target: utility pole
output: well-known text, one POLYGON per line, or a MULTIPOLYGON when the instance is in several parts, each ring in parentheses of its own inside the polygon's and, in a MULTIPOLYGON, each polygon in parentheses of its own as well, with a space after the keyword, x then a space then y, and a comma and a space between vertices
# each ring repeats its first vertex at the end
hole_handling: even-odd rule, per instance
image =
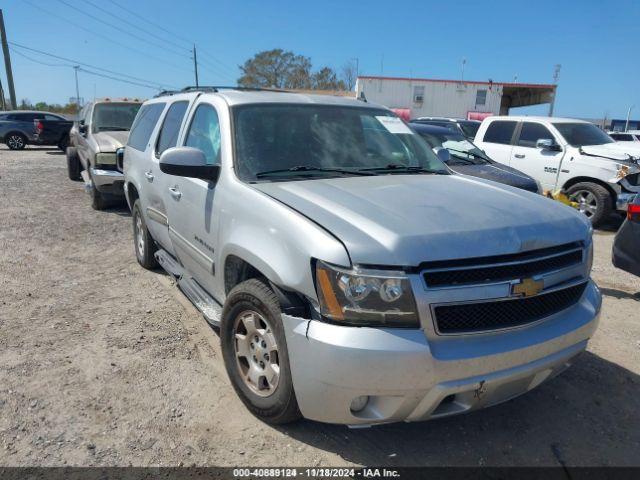
POLYGON ((2 85, 1 78, 0 81, 0 109, 4 111, 5 110, 6 110, 5 100, 4 91, 2 85))
POLYGON ((79 90, 78 77, 78 72, 80 67, 76 65, 76 66, 73 67, 75 72, 75 78, 76 98, 77 112, 79 115, 81 109, 80 102, 79 90))
POLYGON ((12 70, 10 56, 6 34, 2 10, 0 8, 0 37, 3 51, 8 85, 10 97, 11 105, 12 109, 16 109, 17 105, 12 70))
POLYGON ((195 75, 195 86, 199 88, 198 71, 197 56, 196 47, 194 43, 193 50, 194 69, 195 75))
POLYGON ((553 116, 554 106, 556 97, 559 75, 561 67, 561 65, 560 64, 556 64, 554 68, 553 82, 555 87, 552 93, 552 96, 551 101, 549 107, 549 111, 548 116, 551 117, 553 116))
POLYGON ((461 83, 465 82, 464 81, 464 72, 466 63, 466 59, 467 58, 463 57, 461 67, 461 83))

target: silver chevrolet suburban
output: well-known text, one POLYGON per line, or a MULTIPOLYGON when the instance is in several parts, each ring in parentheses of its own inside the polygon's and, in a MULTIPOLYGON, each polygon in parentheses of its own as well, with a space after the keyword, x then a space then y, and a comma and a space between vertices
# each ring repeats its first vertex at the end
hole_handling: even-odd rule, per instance
POLYGON ((451 173, 424 141, 388 109, 362 101, 328 96, 209 87, 167 93, 144 103, 137 116, 124 153, 125 192, 132 212, 135 253, 141 266, 151 269, 158 265, 176 278, 178 286, 219 332, 225 365, 234 389, 251 412, 269 423, 284 423, 300 417, 355 426, 401 421, 418 421, 462 413, 503 402, 524 393, 561 373, 586 346, 597 325, 602 295, 590 277, 592 258, 591 228, 587 220, 571 208, 529 192, 484 180, 451 173))

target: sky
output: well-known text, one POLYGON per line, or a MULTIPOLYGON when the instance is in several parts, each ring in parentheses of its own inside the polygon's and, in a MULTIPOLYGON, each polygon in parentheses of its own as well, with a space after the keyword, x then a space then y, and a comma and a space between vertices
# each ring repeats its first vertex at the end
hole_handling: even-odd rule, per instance
MULTIPOLYGON (((234 85, 240 74, 238 66, 259 51, 280 48, 310 57, 315 70, 326 65, 339 70, 344 63, 357 57, 360 74, 427 78, 460 79, 462 59, 466 59, 464 79, 533 83, 552 83, 554 65, 561 64, 555 114, 585 118, 626 118, 628 108, 633 106, 631 117, 640 118, 640 67, 635 48, 640 30, 640 0, 619 0, 613 3, 600 0, 416 1, 336 1, 180 0, 0 0, 9 41, 22 46, 10 46, 17 99, 64 103, 76 94, 73 65, 81 62, 104 70, 86 67, 78 73, 80 96, 88 100, 97 97, 149 97, 158 92, 158 85, 175 88, 195 84, 190 47, 195 44, 200 62, 200 85, 234 85), (37 49, 69 60, 60 60, 22 48, 37 49), (119 82, 115 79, 128 80, 142 85, 119 82), (96 72, 116 79, 100 77, 96 72)), ((547 105, 515 109, 512 113, 547 114, 547 105)), ((6 90, 6 76, 3 68, 0 77, 6 90)))

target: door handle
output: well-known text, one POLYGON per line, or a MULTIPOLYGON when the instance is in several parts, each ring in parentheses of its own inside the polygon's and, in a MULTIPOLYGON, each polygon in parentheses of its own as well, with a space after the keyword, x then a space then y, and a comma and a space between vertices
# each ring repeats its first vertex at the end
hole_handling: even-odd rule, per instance
POLYGON ((176 200, 180 200, 181 196, 182 195, 177 186, 173 186, 175 187, 169 187, 169 190, 172 197, 176 200))
POLYGON ((514 156, 519 159, 525 158, 525 154, 515 154, 514 156))
POLYGON ((151 182, 153 181, 154 177, 154 176, 151 170, 148 171, 144 173, 144 174, 148 181, 151 182))

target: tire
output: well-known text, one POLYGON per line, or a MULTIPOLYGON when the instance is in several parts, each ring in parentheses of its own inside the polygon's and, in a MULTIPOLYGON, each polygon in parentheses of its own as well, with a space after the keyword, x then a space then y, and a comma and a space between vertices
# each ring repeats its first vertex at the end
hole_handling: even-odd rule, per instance
POLYGON ((146 226, 146 223, 142 211, 140 200, 135 200, 132 210, 132 217, 134 241, 134 248, 138 262, 144 269, 152 270, 158 267, 157 261, 154 255, 157 250, 157 247, 146 226))
POLYGON ((61 151, 66 152, 66 150, 69 145, 69 136, 67 135, 65 135, 60 141, 57 146, 61 151))
POLYGON ((91 205, 94 210, 102 211, 108 207, 109 203, 107 195, 101 193, 92 182, 91 191, 90 190, 91 200, 91 205))
POLYGON ((27 138, 22 134, 18 132, 14 132, 6 135, 5 140, 6 144, 10 150, 22 150, 26 147, 27 143, 27 138))
POLYGON ((69 179, 74 181, 78 181, 82 180, 81 173, 82 169, 80 161, 75 147, 68 147, 66 150, 66 155, 68 175, 69 179))
POLYGON ((293 386, 289 360, 279 302, 275 294, 262 280, 250 279, 234 287, 229 294, 223 308, 220 331, 223 358, 228 375, 236 392, 250 412, 263 421, 272 424, 282 424, 292 422, 301 418, 293 386), (258 328, 251 331, 251 323, 258 328), (278 372, 274 381, 273 372, 278 372), (266 379, 271 374, 271 383, 266 379), (237 355, 245 351, 247 355, 237 355), (254 381, 249 380, 253 375, 254 381))
POLYGON ((599 226, 609 217, 613 210, 613 200, 609 191, 604 187, 598 184, 589 182, 582 182, 574 185, 567 189, 567 194, 572 201, 579 202, 579 211, 587 216, 591 222, 594 228, 599 226))

